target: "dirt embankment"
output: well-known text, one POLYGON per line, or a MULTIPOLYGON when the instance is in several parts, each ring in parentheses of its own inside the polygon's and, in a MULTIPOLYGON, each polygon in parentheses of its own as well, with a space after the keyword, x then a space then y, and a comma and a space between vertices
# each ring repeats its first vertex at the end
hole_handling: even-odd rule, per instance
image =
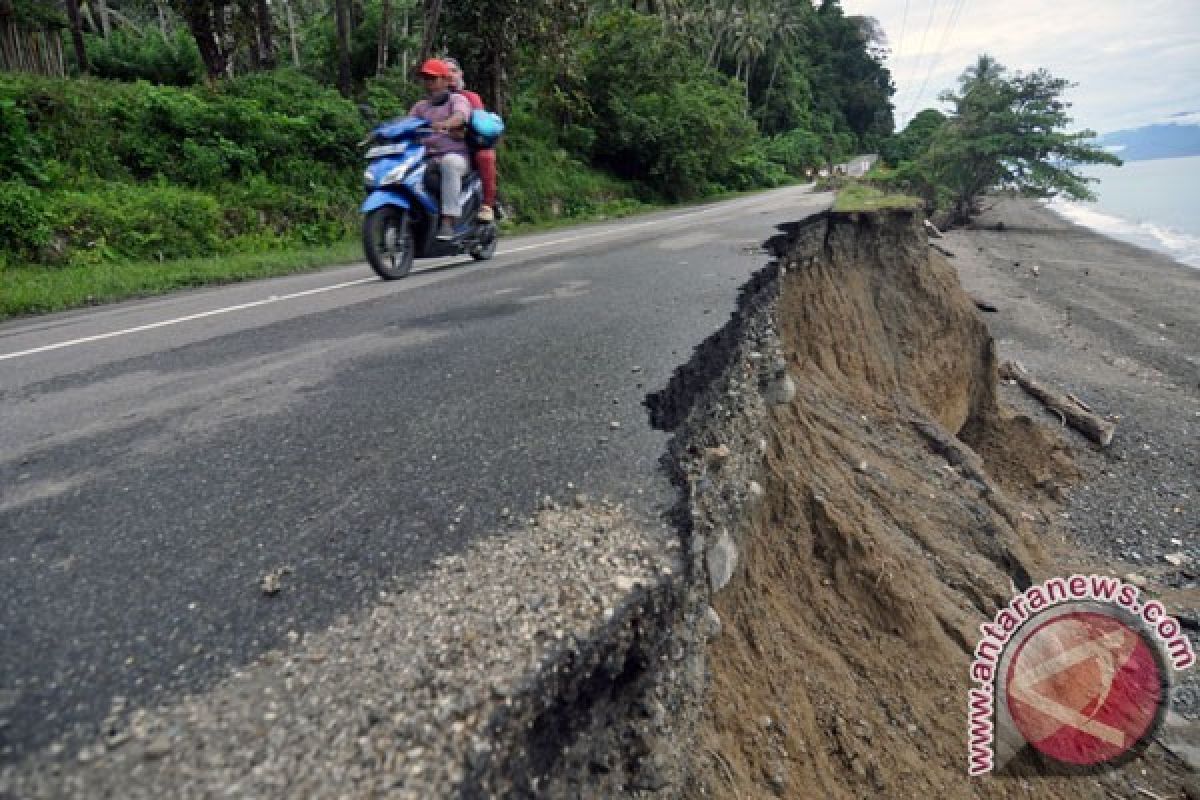
POLYGON ((966 778, 968 664, 980 625, 1010 600, 1015 590, 1062 572, 1043 548, 1062 488, 1079 478, 1069 449, 1056 433, 998 406, 994 342, 950 264, 928 248, 917 219, 893 216, 831 217, 820 247, 799 227, 775 242, 783 267, 777 313, 780 337, 797 393, 767 416, 768 441, 763 467, 764 501, 751 510, 740 533, 740 569, 712 602, 724 626, 710 647, 711 695, 697 736, 695 770, 687 796, 831 798, 874 797, 1133 797, 1142 786, 1165 798, 1177 796, 1183 779, 1160 750, 1110 776, 1048 777, 1020 764, 1006 776, 966 778))
MULTIPOLYGON (((997 399, 995 344, 949 264, 929 250, 918 218, 895 215, 820 216, 795 225, 768 243, 777 258, 742 288, 736 313, 648 403, 654 425, 673 432, 664 462, 681 488, 672 526, 630 517, 619 508, 541 504, 536 525, 443 561, 419 586, 397 585, 366 616, 296 640, 286 651, 273 652, 210 692, 165 708, 117 713, 93 743, 68 759, 58 750, 0 772, 0 797, 587 797, 697 798, 1136 797, 1178 798, 1184 778, 1177 763, 1156 747, 1118 771, 1098 776, 1050 776, 1019 759, 1001 775, 967 779, 967 670, 980 625, 1031 582, 1064 573, 1059 501, 1080 472, 1059 433, 1001 407, 997 399)), ((1086 553, 1074 552, 1071 568, 1092 568, 1086 553)))

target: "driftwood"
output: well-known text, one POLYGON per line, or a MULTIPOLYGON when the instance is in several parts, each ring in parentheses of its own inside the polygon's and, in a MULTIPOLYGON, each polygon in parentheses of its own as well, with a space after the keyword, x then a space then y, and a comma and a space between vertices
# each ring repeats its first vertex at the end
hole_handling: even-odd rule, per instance
POLYGON ((999 374, 1001 378, 1014 380, 1029 394, 1038 400, 1049 409, 1059 415, 1062 420, 1102 447, 1107 447, 1111 442, 1115 432, 1115 424, 1096 415, 1082 403, 1069 394, 1065 394, 1036 380, 1019 364, 1007 360, 999 367, 999 374))

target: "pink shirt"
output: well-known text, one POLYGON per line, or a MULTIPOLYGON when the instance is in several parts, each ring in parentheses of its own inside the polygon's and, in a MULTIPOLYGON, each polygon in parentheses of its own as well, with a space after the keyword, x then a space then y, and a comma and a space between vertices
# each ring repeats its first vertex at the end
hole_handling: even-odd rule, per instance
MULTIPOLYGON (((432 123, 444 122, 457 112, 462 114, 464 120, 470 117, 471 108, 467 99, 456 93, 451 93, 448 101, 440 105, 433 105, 426 99, 415 104, 409 112, 411 116, 418 116, 432 123)), ((468 148, 465 140, 454 138, 446 134, 436 133, 426 138, 424 143, 430 156, 435 156, 451 153, 468 154, 468 148)))

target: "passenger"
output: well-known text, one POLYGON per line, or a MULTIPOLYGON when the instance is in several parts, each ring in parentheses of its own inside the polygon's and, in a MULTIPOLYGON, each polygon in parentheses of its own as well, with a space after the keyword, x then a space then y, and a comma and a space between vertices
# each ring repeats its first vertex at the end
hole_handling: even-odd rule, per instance
POLYGON ((465 127, 471 111, 470 103, 464 96, 450 90, 452 77, 449 65, 439 59, 429 59, 422 64, 419 71, 428 96, 414 105, 408 114, 424 119, 429 122, 435 132, 424 141, 429 159, 439 165, 441 176, 441 215, 436 237, 440 240, 453 240, 454 227, 461 212, 462 181, 468 170, 469 149, 464 139, 465 127))
MULTIPOLYGON (((483 204, 477 216, 480 222, 489 223, 493 221, 497 187, 496 153, 494 148, 472 149, 475 166, 480 175, 483 189, 483 204)), ((442 60, 449 66, 451 73, 451 89, 467 98, 472 109, 482 110, 486 107, 478 94, 465 88, 464 77, 460 66, 456 59, 447 57, 442 60)))

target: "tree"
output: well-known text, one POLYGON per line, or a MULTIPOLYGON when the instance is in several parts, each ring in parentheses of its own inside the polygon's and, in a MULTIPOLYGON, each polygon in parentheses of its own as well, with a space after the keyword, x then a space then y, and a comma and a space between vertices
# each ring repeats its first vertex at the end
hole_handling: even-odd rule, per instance
POLYGON ((66 0, 65 5, 73 44, 80 72, 85 74, 89 71, 87 54, 84 42, 79 4, 78 0, 66 0))
POLYGON ((228 56, 224 34, 224 22, 226 7, 224 0, 172 0, 174 8, 184 19, 196 42, 208 76, 211 81, 217 80, 227 73, 228 65, 228 56))
POLYGON ((518 65, 518 58, 525 58, 520 64, 527 69, 544 68, 558 71, 567 59, 568 36, 584 16, 584 3, 579 0, 490 0, 486 3, 479 0, 461 0, 442 9, 444 32, 440 38, 463 65, 468 78, 492 108, 503 114, 507 108, 510 92, 510 80, 518 65))
POLYGON ((1074 199, 1095 199, 1088 187, 1089 179, 1074 171, 1076 165, 1099 163, 1121 165, 1119 158, 1087 142, 1096 135, 1089 130, 1069 134, 1063 130, 1071 121, 1062 94, 1074 84, 1052 76, 1044 69, 1008 77, 1008 70, 988 55, 983 55, 959 77, 959 92, 945 91, 940 98, 954 107, 950 116, 935 132, 930 146, 920 160, 916 172, 926 186, 926 198, 936 197, 949 208, 957 221, 967 221, 984 191, 999 188, 1016 189, 1030 196, 1047 197, 1063 194, 1074 199))
POLYGON ((337 86, 343 96, 350 97, 353 88, 352 83, 351 50, 352 24, 350 4, 351 0, 334 0, 337 48, 337 86))
POLYGON ((381 0, 381 14, 377 44, 376 75, 382 75, 387 68, 389 59, 389 46, 392 33, 392 9, 390 0, 381 0))
POLYGON ((442 8, 442 0, 426 0, 426 7, 424 21, 424 29, 418 57, 418 63, 422 63, 430 57, 438 29, 442 8))
POLYGON ((290 0, 283 0, 285 10, 289 42, 293 66, 299 68, 301 64, 297 31, 295 17, 292 5, 290 0))
POLYGON ((577 145, 596 163, 623 177, 636 180, 664 196, 679 198, 698 196, 733 170, 736 161, 758 137, 753 123, 746 119, 746 103, 740 86, 716 71, 705 68, 697 51, 680 38, 664 38, 662 19, 623 10, 599 16, 575 36, 568 63, 563 65, 565 75, 556 85, 558 102, 569 106, 565 133, 583 133, 577 145))
POLYGON ((934 109, 924 109, 913 118, 902 132, 888 140, 881 151, 884 160, 893 166, 917 160, 929 147, 937 130, 942 126, 946 119, 946 115, 934 109))
POLYGON ((276 61, 272 22, 268 0, 255 0, 254 12, 257 29, 260 58, 260 66, 267 69, 273 69, 276 65, 276 61))

